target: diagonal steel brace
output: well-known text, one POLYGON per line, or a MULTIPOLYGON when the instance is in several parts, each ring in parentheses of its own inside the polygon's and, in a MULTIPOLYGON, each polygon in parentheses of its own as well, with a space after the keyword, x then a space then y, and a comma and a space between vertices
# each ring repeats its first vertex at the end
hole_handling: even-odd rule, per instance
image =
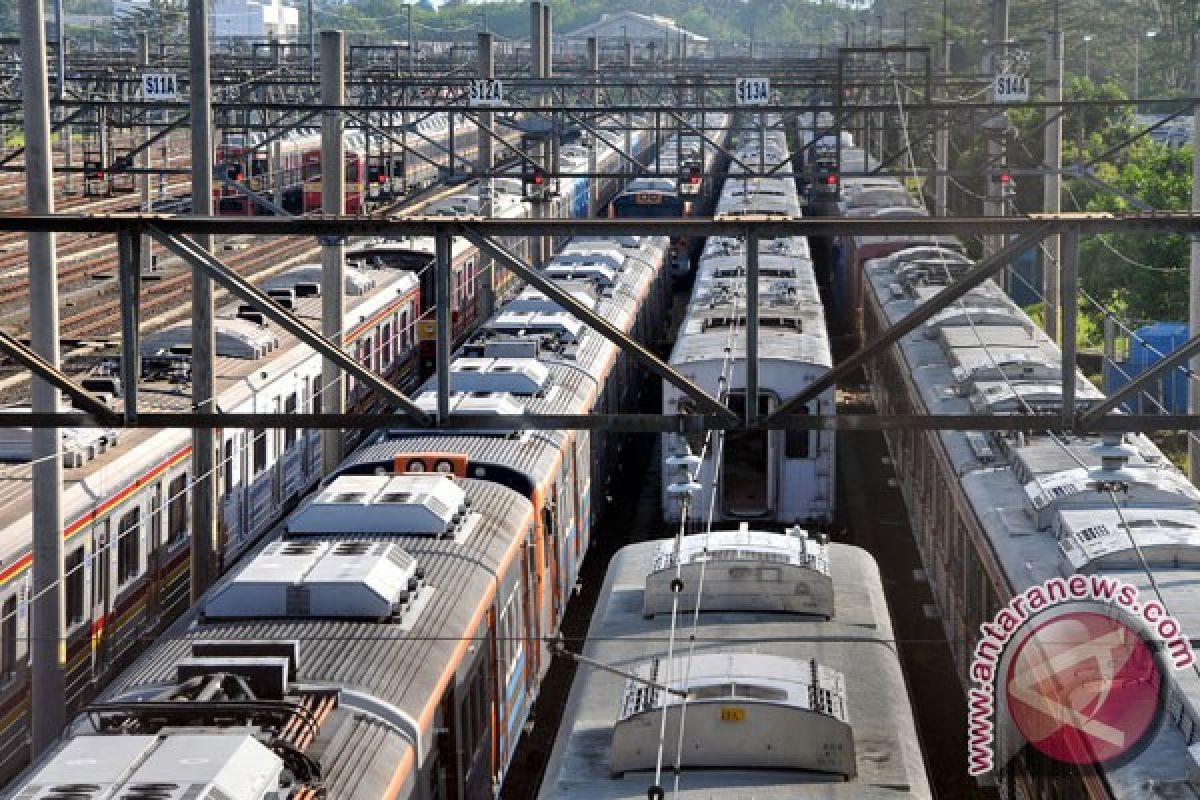
POLYGON ((108 425, 120 425, 120 417, 89 392, 80 387, 61 371, 24 344, 6 332, 0 331, 0 349, 12 358, 35 374, 53 385, 71 397, 74 405, 78 408, 104 420, 108 425))
MULTIPOLYGON (((421 425, 432 425, 432 418, 404 394, 350 356, 341 347, 310 328, 256 287, 239 275, 220 260, 196 245, 189 239, 168 234, 153 226, 148 226, 149 233, 158 241, 193 267, 202 271, 234 295, 251 305, 285 330, 348 373, 369 386, 382 397, 394 403, 421 425)), ((324 292, 331 287, 323 287, 324 292)))
POLYGON ((644 365, 652 372, 678 388, 698 403, 701 411, 715 413, 736 427, 742 422, 737 415, 668 364, 660 360, 647 348, 580 303, 558 285, 487 237, 476 232, 472 226, 458 223, 458 232, 498 262, 543 292, 551 299, 644 365))

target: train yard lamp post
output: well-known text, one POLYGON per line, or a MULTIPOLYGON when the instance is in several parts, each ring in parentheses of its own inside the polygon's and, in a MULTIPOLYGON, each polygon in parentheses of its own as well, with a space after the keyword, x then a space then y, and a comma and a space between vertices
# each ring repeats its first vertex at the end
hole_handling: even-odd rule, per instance
MULTIPOLYGON (((1140 99, 1140 43, 1141 37, 1135 37, 1135 68, 1133 94, 1133 100, 1137 103, 1140 99)), ((1145 31, 1145 38, 1152 39, 1157 36, 1158 32, 1154 29, 1145 31)), ((1140 110, 1140 106, 1135 105, 1135 109, 1140 110)))
POLYGON ((1094 40, 1095 36, 1091 34, 1084 34, 1082 38, 1084 45, 1084 67, 1083 74, 1085 78, 1090 79, 1090 42, 1094 40))

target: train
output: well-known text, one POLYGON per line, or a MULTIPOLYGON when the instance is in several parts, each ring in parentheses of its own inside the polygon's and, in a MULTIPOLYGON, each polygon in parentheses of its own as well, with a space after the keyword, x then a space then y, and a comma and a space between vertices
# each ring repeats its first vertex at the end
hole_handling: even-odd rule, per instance
MULTIPOLYGON (((699 128, 699 132, 672 133, 656 151, 651 174, 636 178, 614 197, 610 207, 610 215, 614 218, 642 218, 701 217, 710 215, 715 199, 716 172, 724 160, 722 151, 730 134, 731 115, 715 112, 695 116, 689 123, 699 128)), ((688 242, 687 237, 673 237, 672 274, 680 280, 690 275, 703 243, 703 238, 688 242)))
MULTIPOLYGON (((935 431, 900 428, 884 432, 897 484, 904 497, 924 568, 965 691, 975 685, 970 670, 981 625, 1012 599, 1047 581, 1083 576, 1123 580, 1160 604, 1188 634, 1200 628, 1196 588, 1200 583, 1200 493, 1150 438, 1141 433, 1084 435, 1032 430, 935 431)), ((997 419, 1030 412, 1062 413, 1064 380, 1074 380, 1077 409, 1088 409, 1104 397, 1077 369, 1063 376, 1060 348, 990 279, 866 364, 872 395, 881 413, 997 415, 997 419)), ((1158 718, 1141 746, 1117 762, 1078 767, 1048 759, 1002 719, 995 728, 1016 743, 997 753, 996 781, 1001 797, 1138 800, 1195 793, 1200 693, 1193 671, 1165 669, 1158 718)), ((869 340, 935 296, 974 265, 960 242, 935 236, 892 237, 865 256, 863 239, 851 244, 860 256, 846 262, 862 286, 863 303, 842 306, 850 328, 869 340)), ((1163 639, 1164 659, 1182 644, 1163 639)))
MULTIPOLYGON (((139 650, 138 645, 187 608, 190 540, 190 435, 185 431, 132 431, 73 429, 64 432, 68 655, 67 708, 77 710, 139 650)), ((404 391, 412 391, 433 371, 436 334, 433 319, 432 240, 361 241, 347 247, 345 348, 359 361, 404 391)), ((222 566, 228 567, 277 523, 320 478, 319 433, 295 428, 221 431, 218 483, 222 566)), ((13 463, 0 478, 6 500, 0 521, 0 674, 10 677, 0 685, 0 783, 15 774, 28 759, 28 602, 31 591, 30 431, 15 429, 0 438, 0 459, 13 463)), ((320 412, 320 359, 266 322, 259 311, 235 302, 220 311, 216 322, 218 406, 227 411, 320 412)), ((183 323, 142 337, 140 400, 144 408, 184 410, 190 406, 190 327, 183 323)), ((458 237, 454 241, 454 340, 461 345, 482 319, 477 250, 458 237)), ((320 319, 321 267, 296 260, 263 282, 264 290, 309 319, 320 319)), ((114 358, 79 378, 85 387, 115 399, 120 397, 119 364, 114 358)), ((365 414, 383 410, 364 386, 347 376, 347 409, 365 414)), ((463 192, 435 201, 430 213, 453 214, 478 194, 478 186, 463 186, 463 192)), ((500 179, 496 215, 524 214, 524 205, 514 198, 511 179, 500 179)), ((516 278, 503 269, 493 271, 493 291, 500 301, 518 289, 516 278)), ((513 240, 508 246, 520 254, 527 242, 513 240)), ((348 434, 348 447, 358 434, 348 434)))
MULTIPOLYGON (((619 465, 620 439, 592 431, 432 431, 400 429, 376 431, 284 521, 281 536, 267 537, 107 688, 56 749, 22 776, 17 792, 59 791, 80 757, 104 763, 86 779, 115 794, 149 791, 219 791, 231 798, 480 798, 496 796, 550 661, 544 641, 558 630, 612 472, 619 465)), ((613 344, 529 288, 502 305, 456 353, 450 375, 453 410, 498 414, 615 412, 638 402, 644 383, 640 368, 613 344)), ((570 240, 545 271, 626 333, 648 343, 659 335, 669 297, 668 240, 664 237, 570 240)), ((430 381, 415 392, 425 409, 437 406, 430 381)))
MULTIPOLYGON (((185 430, 111 430, 67 429, 62 432, 67 707, 76 711, 139 650, 143 641, 188 607, 191 515, 191 434, 185 430)), ((218 471, 220 558, 227 565, 277 522, 283 512, 316 483, 320 473, 319 433, 292 428, 220 431, 218 471)), ((6 464, 0 479, 5 497, 0 559, 0 673, 7 677, 0 689, 0 776, 11 777, 28 758, 29 623, 31 540, 30 430, 6 429, 2 451, 6 464)), ((228 411, 308 412, 320 410, 321 359, 248 306, 236 303, 218 310, 215 325, 217 406, 228 411)), ((416 355, 415 321, 421 311, 418 281, 409 272, 350 269, 345 276, 347 307, 345 338, 385 378, 402 386, 409 380, 416 355)), ((190 323, 182 323, 143 336, 139 396, 143 409, 182 410, 190 409, 190 323)), ((272 295, 309 319, 320 319, 321 272, 298 266, 284 269, 267 284, 272 295)), ((80 378, 86 388, 120 397, 118 362, 108 359, 80 378)), ((369 413, 379 407, 363 387, 350 387, 348 407, 369 413)))
MULTIPOLYGON (((832 523, 834 510, 835 437, 830 431, 781 430, 777 431, 731 431, 710 440, 705 434, 664 434, 663 450, 677 459, 678 467, 663 471, 661 491, 664 520, 673 524, 686 515, 683 501, 671 488, 681 480, 680 469, 705 488, 685 506, 688 525, 702 524, 711 516, 723 521, 754 520, 757 524, 832 523)), ((806 239, 802 237, 781 237, 759 241, 759 380, 758 413, 765 416, 802 391, 833 364, 822 304, 806 239)), ((746 410, 746 242, 730 237, 710 237, 704 246, 692 292, 670 359, 670 364, 743 416, 746 410)), ((794 183, 790 177, 747 177, 739 163, 756 164, 763 146, 769 164, 788 159, 786 136, 777 126, 761 137, 753 132, 740 141, 715 206, 718 219, 743 216, 793 218, 802 215, 794 183)), ((662 405, 664 414, 696 411, 693 401, 673 386, 665 386, 662 405)), ((832 414, 837 406, 832 388, 808 405, 807 413, 832 414)))
POLYGON ((932 798, 877 564, 866 551, 794 527, 778 533, 741 525, 632 544, 620 549, 609 564, 538 797, 544 800, 631 800, 648 797, 721 798, 932 798))
MULTIPOLYGON (((297 128, 275 138, 264 133, 226 134, 214 155, 218 175, 226 179, 213 189, 215 210, 218 215, 249 216, 274 213, 225 181, 239 184, 275 203, 277 188, 283 210, 295 215, 322 210, 321 132, 319 128, 297 128)), ((398 121, 390 133, 399 154, 389 160, 368 156, 368 133, 360 128, 347 128, 343 134, 345 158, 345 214, 359 214, 382 188, 398 184, 408 192, 433 186, 443 176, 437 162, 446 157, 451 139, 451 121, 447 113, 434 113, 408 124, 407 149, 398 145, 402 123, 398 121)), ((454 120, 454 153, 457 160, 471 161, 477 152, 476 127, 469 119, 454 120)), ((511 144, 517 142, 517 135, 509 131, 500 137, 511 144)))

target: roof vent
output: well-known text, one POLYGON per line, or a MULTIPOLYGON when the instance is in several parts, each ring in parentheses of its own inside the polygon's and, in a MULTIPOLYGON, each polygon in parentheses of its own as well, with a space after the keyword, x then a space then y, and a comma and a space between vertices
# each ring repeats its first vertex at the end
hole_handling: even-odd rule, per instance
MULTIPOLYGON (((292 515, 287 525, 291 536, 340 533, 349 534, 381 534, 444 537, 460 540, 466 538, 478 520, 478 515, 468 512, 466 494, 456 482, 441 474, 406 475, 343 475, 336 478, 292 515)), ((284 544, 294 549, 312 544, 303 540, 291 539, 284 544)))
POLYGON ((186 800, 192 798, 222 798, 226 800, 275 800, 281 787, 283 761, 251 735, 230 733, 210 734, 172 733, 161 737, 141 735, 86 735, 73 738, 13 796, 26 800, 89 800, 93 798, 127 798, 134 800, 186 800), (88 783, 80 782, 81 773, 88 776, 88 783))
MULTIPOLYGON (((245 359, 259 359, 279 347, 279 339, 260 319, 250 320, 240 315, 234 318, 218 318, 213 320, 216 355, 222 357, 245 359)), ((190 348, 192 337, 191 323, 183 323, 143 336, 140 350, 143 357, 153 357, 180 347, 190 348)), ((260 317, 260 312, 250 312, 260 317)))
POLYGON ((553 333, 565 342, 577 342, 585 327, 584 323, 565 311, 545 313, 531 312, 502 312, 486 323, 486 327, 493 331, 520 334, 529 333, 553 333))
MULTIPOLYGON (((293 618, 396 619, 401 622, 412 611, 424 585, 424 576, 415 559, 394 543, 377 541, 361 542, 318 541, 305 543, 307 547, 293 547, 292 541, 279 541, 269 545, 215 594, 205 607, 206 617, 219 619, 254 618, 276 619, 293 618)), ((272 663, 263 665, 277 671, 280 661, 286 675, 287 659, 268 659, 272 663)), ((209 663, 212 659, 192 659, 209 663)))
POLYGON ((681 611, 695 611, 700 572, 704 570, 703 597, 699 598, 701 611, 783 612, 833 617, 834 598, 825 536, 814 538, 797 526, 784 534, 750 530, 744 522, 739 529, 683 536, 677 556, 674 539, 659 542, 652 569, 646 576, 643 605, 644 616, 670 612, 677 596, 681 611), (677 565, 685 589, 677 595, 672 592, 677 565))
POLYGON ((636 668, 634 677, 628 680, 613 734, 611 771, 617 774, 655 767, 662 715, 667 712, 667 742, 679 738, 681 694, 687 693, 688 707, 682 750, 684 768, 786 769, 828 773, 848 780, 857 774, 853 731, 847 719, 844 676, 814 661, 759 654, 693 654, 689 668, 684 657, 665 662, 655 659, 636 668), (688 674, 687 685, 680 679, 688 674))
POLYGON ((478 392, 505 393, 521 396, 540 395, 548 388, 550 376, 549 368, 533 358, 480 358, 460 357, 451 364, 450 388, 454 392, 473 393, 478 392))

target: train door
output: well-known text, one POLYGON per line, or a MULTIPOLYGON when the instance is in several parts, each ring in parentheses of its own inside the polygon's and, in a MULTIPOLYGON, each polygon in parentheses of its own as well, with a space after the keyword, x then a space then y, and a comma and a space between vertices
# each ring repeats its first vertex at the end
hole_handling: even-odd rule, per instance
POLYGON ((110 557, 110 521, 107 517, 100 521, 93 522, 92 531, 92 556, 91 560, 92 576, 92 618, 93 622, 92 643, 92 669, 93 675, 99 674, 106 661, 106 628, 111 607, 110 557))
POLYGON ((543 532, 545 552, 547 580, 550 586, 551 598, 551 616, 547 630, 555 629, 560 618, 563 605, 562 585, 559 566, 561 562, 559 530, 559 515, 555 506, 555 500, 557 496, 557 487, 551 486, 546 495, 545 505, 542 511, 543 532))
POLYGON ((162 481, 154 483, 149 496, 149 534, 146 553, 147 609, 146 618, 148 626, 152 627, 161 615, 161 602, 162 580, 161 570, 163 562, 162 555, 165 549, 163 534, 164 527, 163 519, 166 512, 163 504, 162 481))
MULTIPOLYGON (((271 465, 271 487, 272 503, 271 508, 273 512, 282 506, 283 499, 283 493, 285 478, 285 459, 283 446, 285 434, 283 428, 272 428, 264 431, 271 443, 269 457, 273 455, 273 461, 271 465)), ((275 397, 272 401, 271 407, 274 414, 278 417, 281 411, 281 397, 275 397)))
POLYGON ((235 460, 239 465, 240 486, 239 499, 240 520, 239 524, 241 537, 248 536, 251 529, 252 512, 251 491, 252 476, 250 471, 251 457, 248 446, 248 435, 253 436, 253 428, 249 432, 244 430, 239 432, 231 463, 235 460))
MULTIPOLYGON (((765 516, 772 510, 769 431, 730 431, 725 432, 720 477, 722 507, 726 516, 765 516)), ((745 416, 746 394, 742 392, 729 395, 729 409, 741 417, 745 416)), ((762 417, 770 412, 770 397, 760 393, 758 400, 758 415, 762 417)))

